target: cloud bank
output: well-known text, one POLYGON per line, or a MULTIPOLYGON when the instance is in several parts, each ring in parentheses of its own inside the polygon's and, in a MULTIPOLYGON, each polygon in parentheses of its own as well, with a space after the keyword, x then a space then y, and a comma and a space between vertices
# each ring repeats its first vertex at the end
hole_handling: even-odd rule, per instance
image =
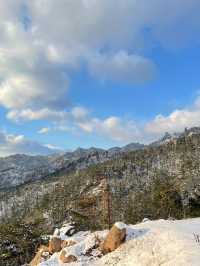
POLYGON ((38 154, 43 155, 47 155, 58 152, 59 150, 55 147, 48 145, 43 145, 35 141, 32 141, 27 139, 22 135, 15 135, 0 131, 0 145, 1 147, 0 152, 0 156, 6 156, 19 153, 22 154, 36 155, 38 154))
POLYGON ((151 59, 144 56, 146 47, 148 49, 156 42, 169 47, 174 43, 179 44, 178 40, 183 40, 179 45, 185 44, 198 32, 200 25, 198 18, 200 5, 198 0, 177 0, 164 2, 159 0, 143 1, 125 0, 95 1, 79 0, 75 1, 71 0, 35 0, 31 1, 19 0, 14 1, 10 0, 0 2, 0 30, 1 34, 0 41, 0 104, 10 110, 28 108, 35 110, 41 109, 42 107, 54 109, 65 109, 68 105, 68 91, 70 76, 70 71, 77 71, 83 62, 90 73, 98 79, 132 83, 144 82, 153 78, 155 71, 155 66, 151 59), (181 24, 185 21, 183 32, 181 24))
MULTIPOLYGON (((199 12, 200 0, 170 0, 166 1, 156 0, 142 0, 138 1, 132 0, 76 0, 34 0, 30 1, 20 0, 0 1, 0 104, 7 112, 7 119, 19 123, 30 121, 42 120, 49 121, 49 129, 40 129, 39 133, 47 134, 53 130, 80 131, 90 134, 97 134, 122 143, 133 141, 143 141, 147 142, 160 135, 165 131, 179 131, 188 126, 199 125, 199 106, 195 102, 192 107, 174 111, 167 116, 160 114, 146 124, 141 124, 136 121, 112 115, 103 118, 95 117, 87 108, 78 106, 69 99, 71 73, 78 72, 84 66, 86 73, 97 80, 110 81, 116 83, 138 84, 149 81, 154 78, 157 71, 156 65, 148 55, 148 51, 156 44, 164 49, 175 49, 184 46, 191 42, 199 44, 198 36, 200 28, 199 12)), ((20 146, 22 152, 26 151, 22 144, 15 144, 14 137, 7 138, 3 133, 5 147, 9 150, 12 143, 17 152, 20 146)))

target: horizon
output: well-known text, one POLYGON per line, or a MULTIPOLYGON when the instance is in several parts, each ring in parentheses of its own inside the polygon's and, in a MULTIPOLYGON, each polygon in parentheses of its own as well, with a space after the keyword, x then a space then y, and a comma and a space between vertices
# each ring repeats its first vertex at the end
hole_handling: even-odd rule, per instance
POLYGON ((167 132, 171 134, 184 131, 185 128, 200 126, 200 78, 199 74, 200 62, 200 39, 198 35, 200 31, 200 20, 199 16, 200 2, 196 0, 170 0, 166 2, 159 0, 150 1, 118 0, 101 0, 91 1, 81 0, 73 1, 34 0, 30 1, 22 0, 0 2, 0 117, 1 121, 0 132, 0 158, 15 154, 40 155, 48 155, 58 151, 75 150, 79 147, 87 148, 92 147, 107 149, 114 147, 122 147, 130 143, 138 143, 147 144, 159 139, 167 132))
POLYGON ((180 132, 175 132, 172 134, 168 133, 170 132, 165 132, 163 136, 160 138, 156 139, 153 141, 145 144, 141 142, 131 142, 127 144, 124 145, 112 146, 108 148, 103 148, 99 146, 79 147, 74 148, 76 149, 68 150, 52 150, 52 152, 48 152, 48 154, 36 154, 20 153, 16 153, 6 154, 2 156, 0 154, 0 159, 3 159, 12 156, 18 156, 16 155, 22 156, 26 156, 35 157, 39 156, 43 157, 60 155, 68 153, 72 153, 77 151, 79 150, 83 150, 87 151, 91 149, 101 150, 108 151, 112 149, 118 148, 121 149, 125 148, 131 145, 143 145, 143 147, 148 147, 158 142, 162 142, 165 138, 166 136, 174 138, 178 138, 187 131, 189 131, 193 130, 197 128, 200 130, 200 127, 193 127, 189 128, 185 128, 184 131, 180 132))

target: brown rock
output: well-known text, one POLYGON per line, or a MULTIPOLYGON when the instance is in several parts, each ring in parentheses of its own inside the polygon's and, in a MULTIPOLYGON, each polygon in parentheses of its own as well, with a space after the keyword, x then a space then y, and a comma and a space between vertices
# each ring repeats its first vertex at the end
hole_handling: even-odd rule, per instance
POLYGON ((36 254, 34 258, 30 263, 29 265, 32 266, 36 266, 40 263, 42 262, 43 254, 44 252, 48 252, 48 247, 46 246, 40 246, 40 248, 39 248, 37 253, 36 254))
POLYGON ((63 249, 61 252, 59 259, 60 259, 62 263, 69 263, 77 261, 77 258, 73 255, 65 255, 68 253, 63 249))
POLYGON ((61 244, 62 249, 63 248, 75 245, 76 243, 77 245, 77 242, 73 240, 63 240, 61 244))
POLYGON ((102 243, 100 247, 103 254, 105 254, 113 251, 119 247, 125 240, 126 236, 126 228, 119 228, 115 225, 113 225, 113 226, 109 232, 106 238, 103 243, 102 243))
POLYGON ((53 253, 58 252, 61 250, 61 239, 58 237, 54 237, 50 239, 49 244, 49 252, 53 254, 53 253))

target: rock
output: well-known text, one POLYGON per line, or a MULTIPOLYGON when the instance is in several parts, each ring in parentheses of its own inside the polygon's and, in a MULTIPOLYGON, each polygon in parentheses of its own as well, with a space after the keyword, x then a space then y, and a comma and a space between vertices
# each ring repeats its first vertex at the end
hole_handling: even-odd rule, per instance
POLYGON ((77 261, 77 258, 73 255, 69 255, 71 254, 67 255, 67 252, 63 249, 61 252, 61 253, 59 258, 62 263, 69 263, 77 261))
POLYGON ((77 242, 73 240, 63 240, 61 244, 62 249, 63 248, 71 246, 77 244, 77 242))
POLYGON ((106 238, 103 243, 102 243, 100 247, 103 254, 105 254, 113 251, 119 247, 125 240, 126 236, 126 225, 122 223, 118 222, 119 223, 115 223, 109 232, 106 238))
POLYGON ((58 252, 61 250, 61 239, 58 237, 52 237, 49 242, 49 252, 53 254, 53 253, 58 252))
POLYGON ((29 265, 32 266, 36 266, 40 264, 38 263, 41 263, 43 258, 45 259, 43 256, 44 253, 48 253, 49 250, 48 247, 44 246, 40 246, 40 248, 39 248, 37 253, 36 254, 34 258, 30 263, 29 265))
POLYGON ((42 255, 40 251, 38 251, 33 259, 30 263, 30 266, 37 266, 41 261, 41 255, 42 255))

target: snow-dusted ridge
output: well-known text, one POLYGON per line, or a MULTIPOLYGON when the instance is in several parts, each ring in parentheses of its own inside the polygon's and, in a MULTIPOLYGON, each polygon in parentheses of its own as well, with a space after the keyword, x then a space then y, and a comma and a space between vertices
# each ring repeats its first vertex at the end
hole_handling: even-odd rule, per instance
MULTIPOLYGON (((94 246, 94 242, 97 236, 100 239, 104 239, 109 231, 101 231, 92 233, 90 232, 80 232, 69 238, 77 241, 77 244, 71 247, 65 248, 68 252, 73 248, 73 254, 79 258, 76 262, 64 264, 60 262, 59 257, 60 253, 54 253, 50 259, 39 264, 41 266, 59 266, 63 265, 76 266, 101 266, 105 265, 130 266, 200 266, 200 243, 198 242, 200 231, 200 218, 195 219, 177 220, 173 221, 167 220, 147 221, 136 225, 126 225, 127 234, 125 243, 121 245, 118 249, 113 252, 99 258, 97 249, 92 250, 91 256, 85 256, 84 252, 94 246)), ((122 223, 116 223, 121 227, 126 226, 122 223)))
POLYGON ((0 189, 6 189, 18 186, 25 183, 43 179, 52 175, 56 174, 60 171, 68 171, 81 169, 86 168, 91 165, 98 164, 117 157, 124 153, 143 149, 148 146, 155 147, 166 144, 170 142, 176 141, 178 138, 186 136, 200 135, 200 127, 195 127, 190 129, 186 129, 183 133, 176 133, 172 134, 166 133, 164 137, 159 140, 152 143, 148 145, 144 145, 139 143, 131 143, 123 147, 114 147, 107 150, 92 147, 88 149, 79 148, 71 152, 69 152, 47 156, 31 156, 22 154, 18 154, 2 158, 0 158, 0 189))
POLYGON ((115 149, 103 150, 105 149, 93 148, 85 149, 79 148, 72 152, 68 152, 46 156, 33 156, 22 154, 11 155, 11 156, 0 158, 0 189, 7 189, 21 185, 28 182, 32 182, 37 180, 41 180, 45 178, 58 173, 61 171, 66 171, 66 172, 74 170, 83 169, 91 165, 97 164, 114 158, 122 153, 135 150, 140 149, 144 147, 144 145, 137 143, 133 143, 128 145, 121 148, 115 149))

